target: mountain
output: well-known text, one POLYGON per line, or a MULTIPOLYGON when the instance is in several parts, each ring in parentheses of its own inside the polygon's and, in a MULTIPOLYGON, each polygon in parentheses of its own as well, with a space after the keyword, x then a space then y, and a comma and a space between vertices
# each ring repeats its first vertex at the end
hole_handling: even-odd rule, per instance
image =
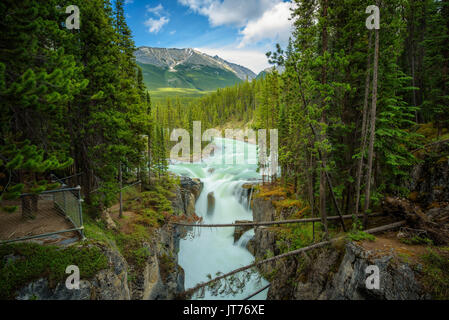
POLYGON ((149 90, 156 91, 166 88, 182 88, 200 91, 210 91, 229 86, 247 79, 251 80, 256 78, 256 74, 250 70, 242 66, 228 62, 217 56, 213 57, 193 49, 186 49, 141 47, 134 53, 138 64, 142 69, 145 83, 149 90))
POLYGON ((281 74, 285 71, 285 67, 281 66, 282 67, 276 66, 272 66, 274 67, 269 67, 260 72, 256 77, 256 79, 260 79, 264 77, 269 73, 271 73, 275 70, 277 70, 279 74, 281 74))

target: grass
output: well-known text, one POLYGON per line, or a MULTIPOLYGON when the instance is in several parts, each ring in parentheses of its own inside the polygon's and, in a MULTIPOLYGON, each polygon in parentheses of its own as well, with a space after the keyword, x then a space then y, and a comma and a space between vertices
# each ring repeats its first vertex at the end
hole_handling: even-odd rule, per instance
POLYGON ((142 271, 148 258, 151 254, 147 248, 142 245, 146 242, 151 242, 155 229, 163 226, 174 214, 170 199, 174 196, 173 190, 179 179, 167 176, 158 181, 154 181, 152 185, 144 192, 138 192, 137 189, 130 189, 124 201, 124 210, 132 212, 133 216, 126 216, 116 221, 120 229, 115 231, 105 229, 107 228, 102 220, 96 221, 87 216, 85 219, 85 233, 87 238, 110 244, 117 247, 126 260, 137 272, 142 271))
POLYGON ((357 242, 367 240, 371 241, 375 241, 376 240, 375 236, 372 235, 363 231, 358 230, 358 231, 349 232, 347 235, 347 238, 351 241, 357 242))
POLYGON ((138 270, 142 270, 145 262, 150 253, 142 244, 146 241, 150 241, 152 233, 147 227, 140 225, 133 225, 132 232, 128 234, 120 231, 115 231, 107 230, 102 221, 94 221, 88 218, 85 222, 85 234, 88 239, 95 240, 110 245, 117 248, 123 256, 127 262, 138 270))
POLYGON ((352 241, 357 242, 367 240, 371 241, 375 241, 376 240, 375 236, 372 235, 363 231, 363 227, 361 221, 357 219, 356 220, 352 225, 352 231, 348 232, 346 236, 349 241, 352 241))
POLYGON ((401 242, 408 245, 427 245, 431 246, 433 245, 433 241, 426 237, 414 236, 410 238, 404 238, 400 239, 400 243, 401 242))
POLYGON ((314 226, 312 223, 302 224, 296 224, 288 225, 280 227, 276 227, 270 228, 275 232, 276 236, 276 245, 279 249, 281 254, 284 253, 306 247, 314 243, 314 232, 315 234, 315 242, 319 242, 323 240, 324 234, 321 230, 322 230, 322 224, 317 222, 314 226))
POLYGON ((79 267, 82 279, 91 279, 98 271, 108 268, 108 263, 107 258, 98 247, 93 246, 89 247, 85 245, 78 247, 74 246, 62 249, 55 246, 43 246, 33 243, 15 243, 17 244, 0 245, 0 300, 5 299, 14 299, 16 291, 32 281, 42 278, 48 278, 50 286, 54 286, 68 276, 65 272, 67 266, 71 265, 75 265, 79 267), (11 255, 18 258, 15 259, 7 259, 11 255))
MULTIPOLYGON (((131 282, 137 273, 143 270, 146 262, 151 253, 142 243, 152 241, 154 229, 163 226, 167 220, 174 214, 171 203, 169 199, 174 196, 173 192, 176 184, 179 184, 179 179, 172 177, 163 177, 144 192, 139 192, 137 187, 128 188, 124 193, 124 202, 125 210, 133 210, 134 216, 126 216, 117 221, 120 226, 127 225, 126 230, 108 230, 103 220, 95 220, 87 214, 84 215, 85 236, 90 240, 86 245, 63 248, 55 246, 44 246, 33 243, 23 243, 0 245, 0 299, 13 299, 16 291, 31 282, 40 278, 48 278, 50 286, 54 286, 68 276, 65 272, 66 266, 75 265, 79 267, 82 279, 88 279, 94 276, 98 271, 108 268, 108 262, 106 257, 98 246, 88 246, 89 243, 98 243, 118 248, 120 252, 132 267, 130 278, 131 282), (11 259, 7 256, 14 256, 18 259, 11 259)), ((163 257, 164 266, 168 271, 172 265, 167 257, 163 257)))
POLYGON ((423 263, 423 274, 422 282, 424 286, 429 292, 432 296, 433 299, 445 300, 449 299, 449 246, 444 248, 436 249, 437 248, 431 249, 429 248, 427 253, 421 256, 421 260, 423 263))
POLYGON ((297 207, 300 208, 304 206, 300 200, 292 199, 285 199, 283 200, 277 201, 273 201, 273 205, 278 209, 294 207, 297 207))
POLYGON ((153 99, 167 98, 180 97, 190 97, 194 98, 201 97, 214 91, 202 91, 197 89, 191 88, 173 88, 167 87, 165 88, 160 88, 152 90, 150 90, 150 94, 153 99))
POLYGON ((257 193, 253 196, 256 198, 265 198, 263 199, 268 200, 272 197, 278 197, 286 199, 287 197, 291 195, 291 191, 290 188, 288 188, 281 186, 277 184, 275 185, 268 184, 266 185, 261 185, 256 187, 257 193))
POLYGON ((175 67, 175 72, 170 71, 167 67, 158 67, 153 65, 138 63, 143 72, 144 82, 146 86, 154 97, 187 96, 200 96, 209 92, 214 91, 219 88, 223 88, 231 86, 242 81, 231 71, 208 66, 190 65, 179 65, 175 67))
POLYGON ((174 257, 170 254, 165 254, 165 253, 160 256, 159 264, 160 262, 160 270, 162 279, 166 280, 170 274, 174 272, 176 269, 176 264, 174 261, 174 257))

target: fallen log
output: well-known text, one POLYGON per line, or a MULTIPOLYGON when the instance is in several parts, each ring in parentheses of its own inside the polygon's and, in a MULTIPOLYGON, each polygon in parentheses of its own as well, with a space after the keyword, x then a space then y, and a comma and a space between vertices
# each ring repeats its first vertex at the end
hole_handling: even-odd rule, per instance
POLYGON ((392 197, 386 197, 383 202, 383 211, 406 220, 408 225, 412 228, 417 229, 424 230, 432 241, 437 245, 444 245, 449 243, 449 224, 434 221, 426 214, 422 210, 419 206, 408 200, 392 197))
POLYGON ((272 285, 270 284, 267 285, 259 290, 243 299, 244 300, 248 300, 252 298, 258 294, 264 291, 270 287, 272 285))
MULTIPOLYGON (((190 227, 201 227, 205 228, 206 227, 210 228, 223 227, 239 227, 262 226, 282 225, 286 224, 307 223, 317 222, 321 222, 323 220, 320 218, 307 218, 303 219, 287 220, 276 221, 254 222, 243 223, 221 224, 193 224, 187 223, 171 222, 171 224, 179 226, 190 227)), ((327 217, 328 221, 338 220, 342 218, 345 219, 352 219, 354 215, 346 215, 341 217, 339 216, 335 216, 327 217)), ((385 215, 385 213, 376 213, 368 216, 373 217, 381 216, 385 215)), ((362 218, 364 215, 357 215, 358 218, 362 218)))
MULTIPOLYGON (((344 236, 340 237, 314 244, 310 246, 302 248, 292 251, 260 261, 254 263, 234 270, 228 273, 219 276, 206 282, 198 284, 198 285, 192 288, 187 290, 180 295, 191 295, 196 291, 213 283, 235 274, 258 266, 267 263, 281 259, 287 257, 297 255, 304 252, 323 247, 338 241, 344 239, 344 236)), ((365 232, 371 234, 391 230, 402 226, 406 224, 406 221, 401 221, 395 223, 371 229, 365 231, 365 232)))

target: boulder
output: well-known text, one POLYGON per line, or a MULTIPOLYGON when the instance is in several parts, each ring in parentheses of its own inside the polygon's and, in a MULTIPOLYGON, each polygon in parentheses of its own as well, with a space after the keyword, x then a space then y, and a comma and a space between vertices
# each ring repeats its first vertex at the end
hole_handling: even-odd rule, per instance
POLYGON ((212 215, 214 211, 215 207, 215 201, 214 192, 210 192, 207 196, 207 215, 212 215))
POLYGON ((253 215, 253 219, 255 222, 270 221, 274 221, 276 213, 276 209, 272 203, 271 199, 257 198, 257 197, 252 200, 253 215))
POLYGON ((195 215, 195 206, 196 202, 200 195, 203 188, 203 183, 198 179, 194 179, 187 177, 180 177, 180 188, 176 191, 179 195, 177 200, 174 204, 174 207, 178 208, 180 207, 181 212, 187 216, 191 216, 195 215))
POLYGON ((185 199, 185 214, 188 216, 194 216, 195 214, 195 206, 196 202, 195 195, 193 194, 186 194, 185 199))
POLYGON ((190 192, 195 196, 196 201, 199 197, 203 188, 203 184, 200 180, 195 178, 193 179, 189 177, 180 177, 180 184, 181 188, 186 190, 190 192))
POLYGON ((115 222, 114 221, 111 216, 110 211, 109 209, 105 209, 103 213, 103 220, 105 221, 106 227, 109 230, 117 230, 117 226, 115 222))
POLYGON ((377 257, 354 243, 348 243, 346 246, 345 255, 333 280, 319 299, 346 300, 369 300, 373 299, 388 300, 412 300, 425 299, 429 298, 415 277, 414 272, 407 263, 395 263, 392 255, 377 257), (366 268, 371 265, 376 265, 379 269, 380 288, 371 290, 366 288, 366 268))
POLYGON ((108 258, 110 267, 97 273, 92 279, 80 279, 80 290, 70 290, 66 288, 65 281, 57 284, 54 288, 50 286, 47 279, 41 278, 28 284, 17 292, 16 299, 21 300, 130 300, 130 291, 128 285, 128 266, 126 261, 117 250, 108 248, 104 253, 108 258))

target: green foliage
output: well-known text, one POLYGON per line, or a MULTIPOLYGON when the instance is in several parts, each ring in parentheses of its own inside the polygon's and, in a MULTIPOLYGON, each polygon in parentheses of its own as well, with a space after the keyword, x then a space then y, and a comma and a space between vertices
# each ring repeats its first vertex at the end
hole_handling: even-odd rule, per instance
POLYGON ((427 253, 421 256, 424 266, 423 271, 424 275, 422 280, 425 286, 430 292, 434 299, 442 299, 447 300, 449 297, 449 248, 443 248, 439 250, 428 249, 427 253))
POLYGON ((16 291, 25 285, 32 281, 43 277, 49 280, 50 285, 55 285, 63 280, 68 276, 65 272, 67 266, 71 265, 75 265, 79 267, 82 279, 89 279, 94 276, 97 272, 108 267, 108 262, 106 257, 97 246, 85 246, 62 248, 51 246, 43 246, 32 243, 19 243, 15 244, 0 245, 0 299, 13 299, 16 291))
POLYGON ((151 100, 144 87, 142 71, 137 66, 134 55, 135 48, 131 32, 126 23, 123 0, 111 2, 100 0, 85 1, 81 0, 17 1, 7 0, 0 3, 1 32, 4 36, 0 41, 0 98, 2 139, 0 147, 1 171, 6 177, 4 199, 14 200, 23 192, 38 193, 56 186, 39 182, 54 172, 63 175, 83 171, 83 190, 93 213, 112 203, 119 189, 118 170, 120 164, 127 179, 137 168, 140 172, 157 171, 158 175, 166 170, 165 157, 166 151, 160 127, 154 128, 151 113, 151 100), (62 22, 65 14, 62 9, 71 4, 77 5, 82 13, 81 32, 69 31, 62 22), (152 152, 144 152, 157 147, 155 162, 149 163, 152 152), (10 190, 16 185, 23 185, 22 189, 10 190), (151 143, 147 143, 147 135, 151 143))
POLYGON ((356 219, 354 223, 352 225, 352 229, 346 236, 349 241, 355 241, 355 242, 367 240, 371 241, 375 241, 376 237, 363 231, 363 226, 360 220, 356 219))
POLYGON ((124 257, 133 267, 135 271, 139 272, 143 271, 147 259, 151 254, 144 243, 151 243, 153 235, 153 229, 162 227, 166 222, 168 217, 173 214, 173 209, 170 200, 174 195, 172 191, 177 182, 175 178, 169 176, 165 176, 148 186, 149 191, 139 192, 137 190, 129 191, 124 195, 124 207, 125 211, 131 211, 136 215, 131 217, 125 217, 117 222, 119 226, 119 230, 113 231, 107 229, 102 220, 98 222, 89 217, 85 217, 85 234, 87 238, 102 242, 113 246, 117 246, 124 257), (121 228, 122 224, 127 225, 123 231, 121 228))
POLYGON ((276 245, 280 249, 281 253, 284 253, 306 247, 312 244, 314 239, 313 235, 315 227, 315 235, 316 241, 320 241, 320 237, 323 236, 322 232, 320 231, 323 226, 319 223, 315 223, 315 225, 309 223, 307 224, 298 224, 280 228, 275 229, 277 237, 276 245))
POLYGON ((357 232, 352 232, 348 233, 347 238, 351 241, 355 241, 355 242, 367 240, 371 241, 375 241, 376 237, 372 235, 362 231, 355 231, 357 232))
MULTIPOLYGON (((276 51, 267 54, 271 62, 284 71, 280 74, 276 71, 268 73, 251 83, 243 82, 232 87, 218 90, 195 101, 170 100, 158 102, 152 113, 158 122, 169 128, 179 127, 191 130, 192 121, 201 121, 203 130, 214 127, 220 128, 229 123, 242 123, 253 128, 277 128, 279 132, 279 160, 284 184, 294 184, 296 192, 310 203, 317 203, 322 157, 326 157, 326 170, 332 178, 335 197, 345 206, 353 205, 354 194, 353 185, 358 174, 355 162, 367 151, 360 148, 363 135, 361 119, 365 95, 365 81, 367 72, 368 60, 372 61, 373 45, 368 51, 370 39, 374 36, 365 26, 366 15, 364 9, 372 3, 365 0, 327 1, 327 13, 323 8, 324 2, 296 0, 297 8, 293 11, 294 30, 291 40, 285 50, 278 46, 276 51)), ((380 41, 378 91, 374 153, 374 187, 369 198, 375 208, 386 194, 405 195, 404 183, 410 178, 410 169, 418 162, 410 151, 420 147, 421 137, 415 129, 417 121, 424 119, 438 124, 440 134, 445 132, 447 108, 448 72, 438 73, 435 69, 449 70, 447 46, 441 45, 449 35, 448 26, 443 22, 449 12, 446 1, 427 0, 422 2, 395 0, 381 3, 382 20, 380 41), (426 28, 426 22, 435 27, 426 28)), ((353 207, 343 207, 344 211, 352 212, 353 207)), ((368 94, 368 108, 372 97, 368 94)), ((334 207, 326 206, 332 212, 334 207)))
POLYGON ((195 89, 201 91, 209 91, 234 85, 243 81, 230 71, 212 67, 194 65, 196 66, 179 65, 174 68, 177 71, 173 72, 166 67, 158 67, 153 65, 138 63, 138 65, 142 68, 144 81, 147 88, 152 91, 164 88, 178 88, 195 89))
POLYGON ((423 237, 415 235, 416 236, 414 236, 410 238, 402 238, 399 240, 403 243, 410 245, 424 245, 433 246, 433 241, 430 239, 426 237, 423 237))
MULTIPOLYGON (((241 121, 248 122, 252 120, 256 104, 256 95, 261 89, 261 82, 257 81, 248 82, 246 81, 224 89, 218 89, 214 92, 197 99, 182 98, 159 100, 153 109, 153 115, 157 121, 165 127, 172 128, 183 128, 192 133, 192 129, 193 121, 202 121, 202 130, 223 125, 231 121, 241 121)), ((185 92, 180 92, 181 97, 185 92)), ((196 92, 191 92, 193 96, 196 92)))

